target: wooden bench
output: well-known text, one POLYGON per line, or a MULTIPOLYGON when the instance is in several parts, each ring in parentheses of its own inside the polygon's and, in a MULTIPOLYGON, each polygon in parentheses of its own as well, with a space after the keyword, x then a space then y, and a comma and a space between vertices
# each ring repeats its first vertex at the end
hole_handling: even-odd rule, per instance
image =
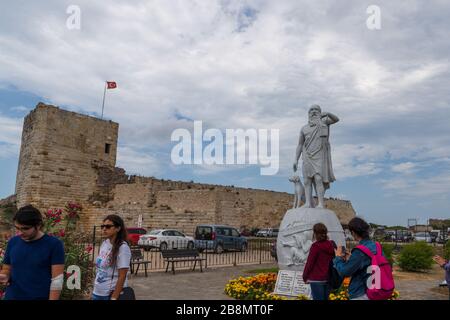
POLYGON ((151 262, 151 261, 144 260, 144 257, 141 249, 139 248, 131 248, 131 257, 130 264, 131 274, 133 274, 137 275, 140 265, 144 265, 145 275, 146 278, 147 276, 147 272, 148 264, 152 263, 151 262), (135 272, 134 271, 134 266, 135 266, 137 265, 135 272))
POLYGON ((191 261, 195 263, 192 270, 194 271, 198 260, 200 263, 200 269, 203 273, 202 266, 202 262, 206 258, 201 258, 197 249, 174 249, 170 250, 165 250, 161 251, 162 256, 167 264, 166 269, 167 273, 170 263, 172 264, 172 273, 175 274, 175 268, 174 266, 176 262, 187 262, 191 261))

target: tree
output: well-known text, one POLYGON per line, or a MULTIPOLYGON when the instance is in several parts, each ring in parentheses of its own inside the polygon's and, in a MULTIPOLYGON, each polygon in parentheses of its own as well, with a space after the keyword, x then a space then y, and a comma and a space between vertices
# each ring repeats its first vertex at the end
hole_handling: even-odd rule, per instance
POLYGON ((389 230, 407 230, 407 227, 396 225, 398 226, 390 226, 386 228, 389 230))

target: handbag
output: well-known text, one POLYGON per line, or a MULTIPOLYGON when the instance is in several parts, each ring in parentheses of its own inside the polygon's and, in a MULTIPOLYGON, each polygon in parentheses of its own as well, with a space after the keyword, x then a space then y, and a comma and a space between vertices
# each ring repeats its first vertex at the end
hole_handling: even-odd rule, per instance
POLYGON ((342 284, 343 280, 343 277, 340 276, 338 272, 334 267, 333 264, 333 260, 331 260, 330 263, 329 268, 328 281, 330 288, 334 290, 340 288, 342 284))
POLYGON ((121 292, 117 300, 136 300, 134 289, 130 287, 125 287, 121 292))
MULTIPOLYGON (((343 278, 334 267, 333 263, 333 259, 331 259, 329 264, 329 268, 328 279, 329 287, 333 290, 335 290, 341 287, 342 286, 343 278)), ((333 247, 335 248, 337 247, 334 241, 332 241, 333 247)))
MULTIPOLYGON (((119 300, 136 300, 134 289, 130 287, 124 287, 120 293, 118 298, 116 299, 119 300)), ((111 292, 110 296, 110 298, 113 292, 112 287, 112 279, 113 281, 116 265, 116 261, 114 264, 111 280, 110 291, 111 292)))

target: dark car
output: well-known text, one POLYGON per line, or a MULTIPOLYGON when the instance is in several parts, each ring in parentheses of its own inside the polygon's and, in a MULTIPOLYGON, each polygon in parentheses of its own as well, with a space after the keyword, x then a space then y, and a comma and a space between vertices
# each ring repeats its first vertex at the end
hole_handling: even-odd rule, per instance
POLYGON ((195 246, 200 252, 206 249, 213 250, 217 253, 221 253, 228 250, 233 250, 246 251, 248 246, 247 239, 240 234, 236 228, 230 226, 220 225, 200 225, 196 227, 194 234, 195 240, 195 246))
POLYGON ((135 227, 131 227, 133 228, 127 228, 129 244, 134 246, 138 245, 138 242, 141 236, 147 233, 147 230, 143 228, 135 227))

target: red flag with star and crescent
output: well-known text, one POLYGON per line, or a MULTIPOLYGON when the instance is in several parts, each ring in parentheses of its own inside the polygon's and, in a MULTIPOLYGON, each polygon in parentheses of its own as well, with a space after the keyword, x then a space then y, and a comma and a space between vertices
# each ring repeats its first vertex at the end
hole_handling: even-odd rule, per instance
POLYGON ((112 81, 107 81, 107 89, 113 89, 117 88, 117 83, 112 81))

